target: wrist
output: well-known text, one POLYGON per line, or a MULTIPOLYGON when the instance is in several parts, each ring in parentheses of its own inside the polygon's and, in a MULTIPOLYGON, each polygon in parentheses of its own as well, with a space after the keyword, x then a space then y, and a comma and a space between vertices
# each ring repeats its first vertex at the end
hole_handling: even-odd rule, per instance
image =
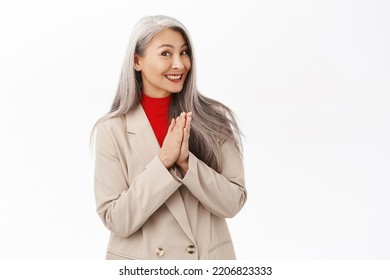
POLYGON ((177 164, 184 173, 185 174, 186 174, 189 168, 189 162, 188 157, 187 159, 181 162, 177 163, 177 164))
POLYGON ((159 153, 158 156, 163 165, 168 169, 174 164, 170 163, 170 161, 168 157, 164 156, 159 153))

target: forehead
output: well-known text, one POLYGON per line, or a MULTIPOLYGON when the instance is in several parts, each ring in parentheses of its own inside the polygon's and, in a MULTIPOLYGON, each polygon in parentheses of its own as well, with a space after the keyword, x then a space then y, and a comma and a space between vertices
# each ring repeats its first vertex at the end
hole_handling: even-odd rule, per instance
POLYGON ((186 42, 181 32, 175 30, 169 29, 164 29, 164 30, 157 34, 152 40, 150 45, 155 47, 159 47, 165 45, 170 45, 179 48, 183 46, 186 42))

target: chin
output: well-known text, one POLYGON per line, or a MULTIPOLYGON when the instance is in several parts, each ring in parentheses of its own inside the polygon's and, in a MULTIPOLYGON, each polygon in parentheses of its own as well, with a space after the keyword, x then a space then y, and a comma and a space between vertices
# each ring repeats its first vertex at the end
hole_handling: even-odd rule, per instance
POLYGON ((174 93, 180 93, 182 91, 183 87, 179 88, 173 89, 169 92, 174 93))

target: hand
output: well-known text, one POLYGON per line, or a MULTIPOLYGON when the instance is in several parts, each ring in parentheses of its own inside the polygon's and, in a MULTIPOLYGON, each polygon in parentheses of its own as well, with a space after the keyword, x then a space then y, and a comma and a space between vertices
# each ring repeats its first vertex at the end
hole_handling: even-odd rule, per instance
POLYGON ((190 112, 185 115, 185 125, 183 129, 183 137, 179 155, 176 161, 176 163, 184 172, 185 174, 188 170, 188 166, 189 150, 189 143, 190 129, 192 117, 192 112, 190 112))
POLYGON ((161 148, 158 155, 161 161, 168 170, 177 160, 181 152, 182 140, 183 140, 184 132, 183 130, 185 126, 186 122, 185 113, 183 112, 178 118, 173 118, 167 132, 167 134, 164 140, 161 148))

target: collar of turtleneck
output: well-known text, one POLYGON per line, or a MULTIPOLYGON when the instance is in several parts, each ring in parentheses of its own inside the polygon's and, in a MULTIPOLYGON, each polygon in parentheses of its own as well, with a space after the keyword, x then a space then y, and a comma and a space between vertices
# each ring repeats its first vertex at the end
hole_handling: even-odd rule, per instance
POLYGON ((151 97, 143 93, 141 99, 141 104, 144 110, 153 130, 156 137, 161 147, 165 138, 169 125, 169 110, 172 97, 172 94, 166 97, 161 98, 157 98, 151 97))

